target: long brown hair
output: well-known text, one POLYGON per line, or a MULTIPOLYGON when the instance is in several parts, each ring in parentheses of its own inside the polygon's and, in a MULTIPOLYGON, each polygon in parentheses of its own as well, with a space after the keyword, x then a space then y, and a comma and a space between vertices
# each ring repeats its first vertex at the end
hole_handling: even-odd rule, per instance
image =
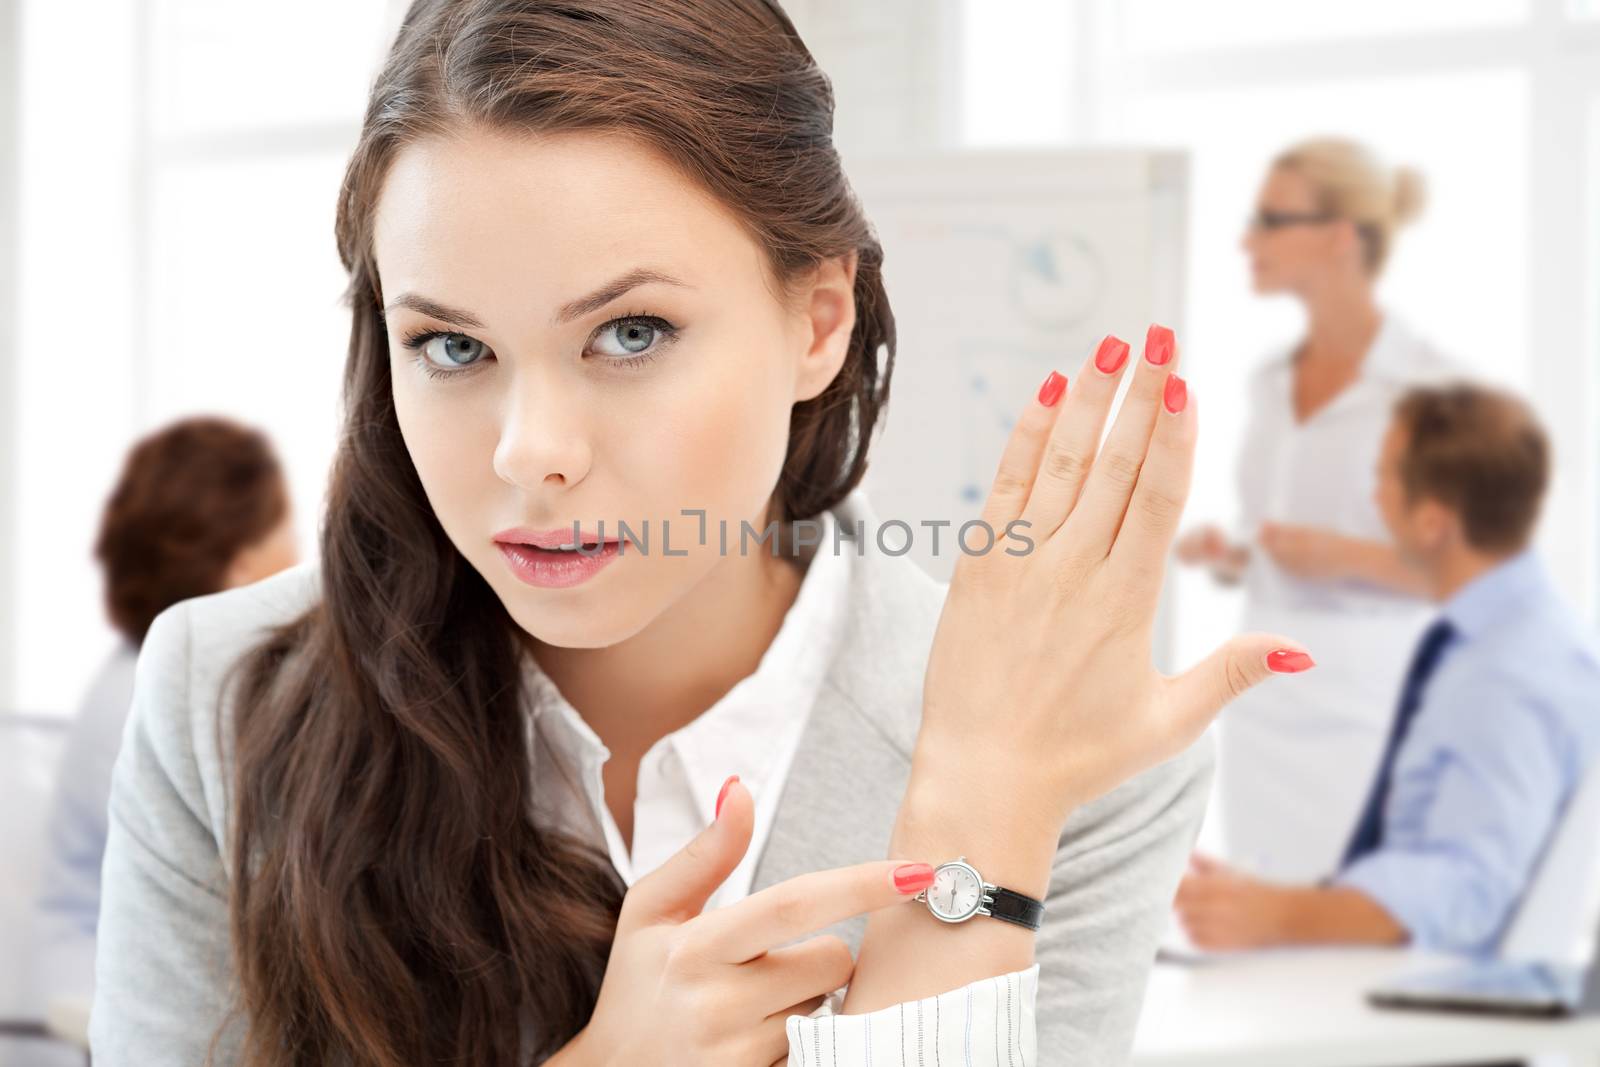
POLYGON ((516 625, 482 577, 456 552, 431 510, 396 422, 372 237, 374 208, 386 170, 407 143, 468 123, 500 131, 622 130, 661 151, 735 213, 762 248, 779 293, 823 259, 857 252, 856 322, 845 367, 821 396, 794 407, 787 459, 770 507, 788 521, 835 506, 859 481, 894 363, 894 321, 881 279, 882 251, 844 177, 832 140, 832 87, 776 3, 752 0, 420 0, 410 8, 374 88, 338 202, 336 236, 348 277, 352 327, 344 380, 345 416, 321 534, 321 602, 240 659, 230 854, 232 933, 248 1064, 413 1067, 424 1063, 515 1064, 561 1047, 591 1016, 623 891, 604 855, 531 821, 531 765, 516 625))

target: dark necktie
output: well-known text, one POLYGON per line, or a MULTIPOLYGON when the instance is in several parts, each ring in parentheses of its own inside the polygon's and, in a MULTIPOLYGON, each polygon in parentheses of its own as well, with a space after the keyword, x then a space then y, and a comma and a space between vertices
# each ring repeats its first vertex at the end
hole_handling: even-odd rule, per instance
POLYGON ((1419 643, 1410 666, 1377 775, 1360 818, 1341 862, 1342 869, 1381 846, 1384 817, 1395 761, 1410 724, 1421 706, 1425 686, 1438 664, 1443 651, 1456 632, 1448 620, 1441 618, 1430 626, 1419 643))

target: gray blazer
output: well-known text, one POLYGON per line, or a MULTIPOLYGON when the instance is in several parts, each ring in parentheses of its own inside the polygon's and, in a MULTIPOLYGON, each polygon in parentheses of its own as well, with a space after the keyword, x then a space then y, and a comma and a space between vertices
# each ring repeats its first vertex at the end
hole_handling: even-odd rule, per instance
MULTIPOLYGON (((201 1065, 219 1027, 218 1064, 230 1063, 240 1024, 229 1017, 232 989, 226 910, 224 762, 216 744, 217 717, 233 712, 219 686, 229 665, 272 627, 304 611, 319 596, 318 566, 312 561, 245 588, 187 600, 160 614, 149 631, 137 666, 133 706, 113 780, 90 1038, 97 1067, 201 1065)), ((866 521, 863 551, 853 568, 843 636, 797 751, 768 842, 755 868, 754 890, 812 870, 883 858, 907 777, 920 716, 922 680, 946 589, 910 560, 880 553, 876 544, 877 519, 859 489, 834 511, 841 525, 866 521)), ((1213 761, 1207 741, 1074 812, 1061 837, 1035 957, 1041 966, 1036 1004, 1040 1061, 1081 1067, 1124 1062, 1171 899, 1202 817, 1213 761)), ((832 930, 858 948, 866 918, 857 917, 832 930)))

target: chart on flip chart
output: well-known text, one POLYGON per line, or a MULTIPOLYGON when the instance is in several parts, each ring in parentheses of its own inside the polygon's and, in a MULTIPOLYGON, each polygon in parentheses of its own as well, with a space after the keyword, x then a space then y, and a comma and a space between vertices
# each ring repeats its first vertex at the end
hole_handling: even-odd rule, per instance
MULTIPOLYGON (((872 450, 865 486, 881 523, 897 518, 912 528, 907 555, 940 580, 948 580, 959 551, 953 536, 962 523, 978 517, 1015 418, 1052 368, 1071 377, 1102 335, 1112 331, 1138 348, 1152 320, 1181 330, 1187 199, 1187 161, 1179 151, 1110 150, 964 152, 863 160, 846 168, 885 249, 885 285, 896 317, 898 341, 890 402, 872 450), (941 522, 936 551, 929 522, 941 522)), ((908 540, 891 532, 883 540, 898 548, 908 540)), ((974 532, 970 546, 981 549, 984 538, 974 532)))

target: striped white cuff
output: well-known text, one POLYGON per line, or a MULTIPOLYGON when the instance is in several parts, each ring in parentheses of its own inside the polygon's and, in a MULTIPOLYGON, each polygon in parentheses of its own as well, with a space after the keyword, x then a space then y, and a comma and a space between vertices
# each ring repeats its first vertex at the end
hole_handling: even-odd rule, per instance
POLYGON ((1025 1067, 1037 1063, 1035 1005, 1040 967, 1037 963, 1026 969, 984 979, 936 996, 905 1002, 865 1014, 836 1014, 843 992, 836 992, 810 1016, 791 1015, 785 1020, 789 1046, 788 1067, 898 1067, 1025 1067))

